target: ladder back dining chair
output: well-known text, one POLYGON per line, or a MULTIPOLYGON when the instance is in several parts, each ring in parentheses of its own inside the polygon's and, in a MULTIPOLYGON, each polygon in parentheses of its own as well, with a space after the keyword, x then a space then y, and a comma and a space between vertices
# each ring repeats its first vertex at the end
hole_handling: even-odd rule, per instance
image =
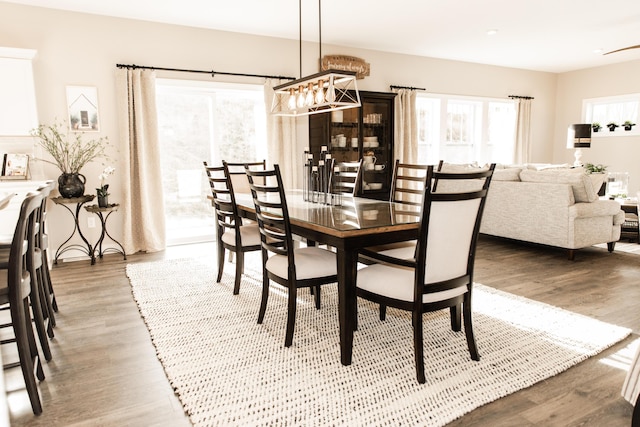
POLYGON ((244 253, 261 250, 259 230, 257 224, 253 223, 245 225, 238 212, 233 185, 227 164, 223 161, 223 166, 209 166, 205 160, 204 165, 211 190, 216 219, 216 231, 218 271, 216 282, 220 282, 222 278, 224 267, 225 251, 228 250, 235 254, 236 267, 233 292, 234 296, 239 294, 241 280, 244 270, 244 253))
POLYGON ((358 271, 356 292, 358 296, 380 305, 380 320, 386 319, 386 306, 412 312, 413 337, 416 375, 419 383, 425 383, 423 328, 423 313, 450 308, 451 326, 454 331, 460 331, 463 317, 467 346, 472 360, 480 360, 473 329, 471 306, 472 299, 474 264, 478 235, 487 194, 495 165, 491 165, 489 169, 466 173, 450 173, 436 172, 429 165, 421 212, 421 217, 415 259, 409 268, 390 264, 373 264, 358 271), (478 181, 477 189, 443 193, 432 191, 437 182, 460 180, 478 181))
POLYGON ((263 280, 262 296, 257 323, 262 324, 265 316, 269 293, 270 280, 287 289, 288 293, 287 313, 287 322, 285 338, 285 347, 291 346, 293 341, 297 303, 297 289, 307 287, 314 289, 315 307, 320 310, 321 302, 321 285, 337 283, 337 263, 335 253, 318 247, 309 246, 295 249, 285 193, 278 165, 274 165, 274 170, 258 171, 246 170, 250 185, 260 231, 262 250, 263 280))

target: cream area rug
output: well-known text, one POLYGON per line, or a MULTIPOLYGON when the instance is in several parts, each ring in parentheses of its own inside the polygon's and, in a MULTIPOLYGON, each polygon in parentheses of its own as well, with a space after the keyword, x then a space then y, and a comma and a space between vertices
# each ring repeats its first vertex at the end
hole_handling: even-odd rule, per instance
POLYGON ((286 294, 280 287, 272 287, 264 324, 257 324, 261 284, 261 272, 247 270, 238 296, 232 295, 234 265, 227 264, 221 284, 215 282, 215 260, 207 259, 183 259, 127 265, 126 269, 135 299, 167 376, 194 426, 392 426, 403 425, 442 426, 483 405, 559 373, 621 340, 629 334, 630 330, 480 285, 475 285, 473 305, 475 333, 481 358, 478 363, 470 359, 464 333, 451 331, 448 310, 425 315, 425 364, 427 383, 420 385, 416 380, 411 321, 406 313, 389 309, 384 323, 379 320, 377 307, 359 299, 358 313, 359 329, 354 333, 353 364, 341 366, 339 350, 337 284, 323 287, 321 310, 315 310, 312 297, 307 290, 300 290, 293 347, 285 348, 286 294))

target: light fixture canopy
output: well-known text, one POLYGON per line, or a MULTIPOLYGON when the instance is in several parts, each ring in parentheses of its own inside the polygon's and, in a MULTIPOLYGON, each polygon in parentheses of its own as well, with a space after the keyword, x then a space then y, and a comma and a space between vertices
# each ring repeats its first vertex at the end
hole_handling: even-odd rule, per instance
POLYGON ((568 126, 567 137, 567 143, 566 147, 569 149, 576 149, 574 156, 575 160, 573 166, 578 167, 582 166, 581 158, 582 156, 582 148, 590 148, 591 140, 591 132, 592 128, 591 124, 573 124, 568 126))
POLYGON ((273 115, 288 116, 301 116, 359 107, 361 106, 359 94, 357 88, 355 72, 334 70, 328 70, 308 76, 274 87, 274 96, 271 111, 273 115), (289 101, 293 97, 307 101, 302 103, 289 101))

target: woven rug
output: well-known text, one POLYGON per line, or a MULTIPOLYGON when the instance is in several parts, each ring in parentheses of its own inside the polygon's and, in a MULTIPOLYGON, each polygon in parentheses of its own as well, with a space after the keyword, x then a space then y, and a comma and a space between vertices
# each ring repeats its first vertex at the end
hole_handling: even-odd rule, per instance
MULTIPOLYGON (((615 247, 614 252, 622 252, 635 254, 640 256, 640 244, 635 242, 631 242, 617 241, 615 247)), ((594 245, 596 247, 604 249, 607 249, 607 243, 594 245)))
POLYGON ((215 283, 215 265, 212 259, 179 259, 151 263, 129 264, 126 269, 135 299, 167 376, 194 426, 257 426, 261 425, 318 426, 390 426, 405 425, 442 426, 478 407, 557 374, 625 338, 630 330, 477 284, 474 293, 474 324, 481 361, 475 362, 470 359, 464 334, 450 331, 448 310, 425 315, 425 354, 426 384, 418 384, 415 377, 411 320, 406 313, 389 309, 385 323, 379 320, 377 306, 359 300, 359 328, 354 337, 353 363, 349 366, 340 365, 336 285, 323 286, 322 309, 316 310, 308 291, 300 290, 293 346, 285 349, 286 293, 273 286, 263 325, 256 324, 260 295, 261 273, 247 270, 238 296, 232 295, 234 266, 228 264, 221 283, 215 283))

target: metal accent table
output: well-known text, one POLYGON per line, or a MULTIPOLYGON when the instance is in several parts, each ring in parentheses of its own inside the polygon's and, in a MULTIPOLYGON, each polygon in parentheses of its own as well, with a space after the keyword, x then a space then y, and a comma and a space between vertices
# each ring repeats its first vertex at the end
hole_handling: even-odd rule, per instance
POLYGON ((110 204, 106 207, 99 207, 99 205, 93 204, 84 207, 86 211, 95 214, 99 217, 101 224, 101 235, 94 247, 94 260, 96 251, 98 255, 101 259, 104 254, 109 252, 122 254, 125 260, 127 259, 126 254, 122 245, 107 232, 107 220, 112 213, 118 210, 120 204, 110 204), (107 237, 116 244, 117 244, 119 248, 110 247, 103 250, 103 244, 105 237, 107 237))
POLYGON ((75 198, 65 198, 58 196, 51 199, 54 203, 63 207, 71 214, 74 220, 74 228, 71 234, 57 249, 54 258, 54 264, 57 264, 58 260, 61 255, 69 250, 79 250, 91 258, 91 265, 95 264, 95 255, 94 250, 91 244, 81 231, 79 220, 79 214, 82 207, 85 203, 92 201, 95 197, 95 195, 85 195, 75 198), (85 245, 77 244, 67 244, 77 232, 85 245), (67 205, 76 204, 75 211, 67 205))

